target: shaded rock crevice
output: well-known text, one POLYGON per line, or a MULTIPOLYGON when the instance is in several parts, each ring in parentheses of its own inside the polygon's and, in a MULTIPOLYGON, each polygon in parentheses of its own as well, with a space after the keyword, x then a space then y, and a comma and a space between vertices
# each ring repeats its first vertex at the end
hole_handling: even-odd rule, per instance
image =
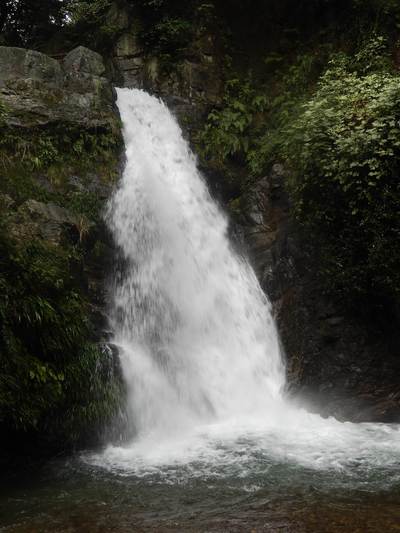
POLYGON ((318 253, 293 217, 289 199, 285 189, 286 172, 282 165, 274 165, 270 174, 257 182, 245 197, 246 206, 245 210, 249 215, 243 229, 250 256, 262 286, 272 302, 286 357, 289 395, 296 398, 309 408, 325 415, 358 422, 371 421, 394 422, 400 418, 400 392, 398 386, 398 377, 400 370, 400 359, 398 355, 399 338, 398 332, 391 330, 384 332, 372 323, 368 323, 331 296, 326 295, 319 276, 318 253))

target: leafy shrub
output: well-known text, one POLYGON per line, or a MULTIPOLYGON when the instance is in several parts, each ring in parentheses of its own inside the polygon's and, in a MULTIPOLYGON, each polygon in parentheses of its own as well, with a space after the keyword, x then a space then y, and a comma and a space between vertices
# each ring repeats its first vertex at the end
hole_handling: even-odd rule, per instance
POLYGON ((148 49, 151 49, 153 53, 160 56, 164 59, 169 59, 176 58, 187 46, 192 36, 192 26, 190 22, 181 18, 174 18, 166 16, 149 29, 144 36, 144 43, 148 49))
POLYGON ((219 109, 214 109, 208 116, 206 125, 200 136, 200 140, 205 156, 210 158, 216 165, 223 165, 228 157, 235 157, 244 160, 249 152, 253 131, 257 114, 263 112, 267 103, 267 98, 253 87, 249 80, 232 79, 227 82, 226 91, 219 109))
POLYGON ((280 155, 287 136, 286 132, 287 124, 293 122, 298 115, 302 105, 309 97, 319 76, 327 51, 322 46, 317 54, 309 52, 298 54, 291 64, 277 72, 274 81, 274 91, 268 96, 265 121, 254 139, 247 156, 247 164, 251 174, 257 176, 264 172, 280 155))
POLYGON ((76 24, 82 21, 90 21, 94 24, 98 24, 102 22, 104 16, 111 7, 111 0, 71 0, 68 4, 68 13, 72 23, 76 24))
POLYGON ((287 130, 286 156, 294 172, 294 177, 290 185, 297 213, 312 235, 317 237, 322 261, 321 266, 328 289, 352 302, 371 296, 381 303, 400 296, 400 223, 398 212, 400 197, 400 77, 382 68, 382 40, 376 39, 352 59, 342 55, 332 61, 320 81, 314 96, 302 107, 301 114, 287 130), (374 48, 375 54, 368 53, 374 48))
POLYGON ((63 124, 62 126, 44 129, 38 128, 33 128, 28 131, 18 131, 14 128, 2 128, 0 143, 0 162, 3 168, 16 163, 23 164, 29 171, 43 170, 53 165, 60 164, 66 164, 79 161, 80 167, 89 168, 97 161, 108 161, 115 156, 120 144, 119 136, 108 130, 91 131, 73 127, 63 124))
POLYGON ((122 394, 122 385, 116 376, 105 374, 105 358, 99 347, 90 340, 91 326, 88 321, 88 303, 79 286, 79 280, 72 274, 80 269, 79 252, 72 247, 58 247, 36 239, 29 242, 15 241, 7 235, 7 217, 3 217, 0 233, 0 425, 10 439, 13 434, 36 434, 38 440, 50 446, 70 446, 108 422, 118 410, 122 394))
POLYGON ((5 116, 6 116, 6 109, 4 104, 0 99, 0 127, 3 124, 5 116))
POLYGON ((273 54, 264 59, 268 69, 272 69, 270 82, 265 85, 251 79, 234 78, 226 83, 225 94, 219 107, 213 110, 209 115, 205 126, 199 137, 200 150, 209 163, 224 172, 226 176, 229 172, 229 162, 234 161, 242 166, 250 176, 258 176, 265 171, 278 155, 286 137, 285 129, 288 122, 294 120, 298 113, 301 105, 307 98, 320 72, 322 62, 320 55, 309 53, 300 54, 285 68, 281 67, 275 72, 276 66, 280 64, 281 57, 273 54))
POLYGON ((114 44, 121 32, 121 28, 109 16, 112 5, 112 0, 72 0, 67 3, 68 21, 67 34, 70 34, 70 39, 74 42, 84 43, 92 49, 98 50, 102 52, 109 49, 114 44))

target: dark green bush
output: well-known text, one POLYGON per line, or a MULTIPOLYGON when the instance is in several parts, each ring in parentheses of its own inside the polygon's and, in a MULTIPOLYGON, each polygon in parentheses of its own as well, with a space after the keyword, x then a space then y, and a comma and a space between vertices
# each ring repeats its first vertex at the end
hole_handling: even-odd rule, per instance
POLYGON ((80 259, 78 250, 71 247, 59 247, 37 240, 28 242, 15 241, 7 235, 6 217, 4 216, 0 234, 0 426, 10 437, 14 434, 36 434, 39 440, 51 446, 71 446, 109 422, 118 409, 122 394, 122 386, 117 376, 107 374, 104 353, 91 339, 92 326, 88 321, 88 303, 80 288, 79 280, 71 273, 79 270, 80 259))
POLYGON ((287 130, 285 152, 294 174, 290 187, 298 216, 319 248, 323 275, 329 290, 353 303, 370 296, 378 303, 396 300, 400 294, 400 219, 399 215, 400 193, 400 77, 388 70, 384 52, 384 42, 379 38, 375 38, 353 58, 342 55, 333 60, 323 76, 313 97, 302 107, 301 114, 287 130))
POLYGON ((192 23, 182 18, 174 18, 169 16, 165 16, 145 32, 143 36, 145 47, 166 61, 170 61, 178 59, 189 43, 192 37, 192 23))
POLYGON ((204 155, 217 165, 223 165, 229 156, 245 160, 249 151, 254 133, 255 120, 258 113, 262 113, 266 107, 267 97, 257 91, 250 80, 242 80, 237 78, 229 80, 226 84, 226 91, 220 107, 210 112, 205 127, 200 136, 200 144, 203 148, 204 155))

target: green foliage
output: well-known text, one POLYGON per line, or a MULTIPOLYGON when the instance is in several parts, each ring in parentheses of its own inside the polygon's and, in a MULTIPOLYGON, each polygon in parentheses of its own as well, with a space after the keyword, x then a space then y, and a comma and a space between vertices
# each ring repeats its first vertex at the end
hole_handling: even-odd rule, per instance
POLYGON ((94 162, 104 162, 115 156, 120 143, 119 137, 112 132, 107 130, 90 131, 64 125, 48 129, 33 128, 26 132, 4 127, 0 139, 0 165, 4 168, 17 162, 32 171, 37 170, 43 170, 58 164, 67 164, 79 161, 80 166, 84 168, 90 168, 94 162))
POLYGON ((89 218, 97 221, 101 206, 97 195, 72 190, 64 180, 76 172, 84 183, 87 174, 95 172, 110 182, 114 180, 117 173, 120 142, 119 136, 108 130, 94 131, 73 128, 65 126, 42 129, 31 129, 26 132, 4 127, 0 139, 0 191, 9 195, 19 204, 30 197, 43 202, 52 201, 79 214, 84 214, 89 218), (49 187, 43 187, 41 183, 48 181, 49 187))
POLYGON ((384 70, 384 41, 375 37, 367 46, 352 58, 341 55, 333 60, 324 74, 313 97, 302 107, 300 116, 286 130, 287 137, 285 147, 286 158, 290 161, 295 176, 290 186, 298 215, 313 236, 318 238, 322 261, 321 265, 329 290, 353 302, 359 297, 373 296, 377 300, 398 298, 400 291, 400 224, 398 214, 400 199, 400 182, 398 178, 400 170, 400 79, 397 74, 384 70))
MULTIPOLYGON (((321 70, 327 52, 322 46, 317 53, 307 52, 297 55, 291 64, 284 68, 280 67, 278 71, 274 73, 272 81, 273 91, 269 91, 269 96, 267 102, 265 122, 255 137, 247 156, 247 163, 250 173, 255 176, 259 175, 264 172, 279 155, 285 142, 287 124, 293 122, 299 114, 302 105, 307 99, 312 91, 321 70)), ((278 59, 273 55, 274 60, 278 59)))
POLYGON ((272 71, 270 83, 266 86, 248 78, 244 79, 236 78, 227 82, 225 93, 220 107, 210 113, 204 129, 199 138, 200 147, 208 162, 220 169, 226 170, 227 162, 234 161, 244 166, 251 175, 256 176, 263 172, 276 155, 285 139, 283 128, 298 114, 300 106, 304 101, 320 71, 321 57, 310 53, 298 55, 290 65, 275 72, 276 67, 281 64, 281 57, 276 54, 267 57, 265 62, 272 71))
MULTIPOLYGON (((64 369, 65 376, 64 385, 64 401, 57 409, 57 421, 55 425, 59 427, 59 432, 72 443, 81 442, 95 442, 97 435, 101 435, 106 429, 110 429, 110 425, 115 419, 121 407, 124 394, 124 386, 114 367, 113 355, 103 348, 93 343, 85 342, 68 364, 64 369)), ((54 422, 47 419, 47 423, 50 428, 54 427, 54 422)))
POLYGON ((26 438, 49 447, 71 446, 88 439, 109 422, 118 410, 123 393, 120 377, 104 370, 113 366, 101 349, 90 340, 94 329, 88 318, 91 314, 86 287, 87 280, 84 271, 91 252, 84 238, 91 228, 91 221, 98 222, 103 202, 96 193, 85 187, 95 173, 99 179, 112 179, 117 170, 120 137, 112 131, 101 129, 91 131, 64 125, 26 130, 3 127, 0 143, 0 199, 3 203, 0 232, 0 427, 10 437, 18 434, 17 440, 26 438), (66 231, 62 244, 55 245, 37 238, 29 240, 23 232, 19 235, 19 205, 29 198, 45 202, 53 202, 76 214, 76 233, 70 236, 66 231), (71 185, 69 178, 76 173, 81 183, 81 189, 71 185))
POLYGON ((90 20, 94 24, 102 23, 105 15, 111 6, 111 0, 72 0, 68 5, 68 10, 72 25, 81 22, 90 20))
POLYGON ((0 125, 1 127, 3 123, 6 116, 6 108, 3 102, 0 99, 0 125))
POLYGON ((372 30, 381 30, 388 29, 389 31, 398 30, 400 26, 400 5, 398 0, 353 0, 352 4, 357 16, 365 21, 370 21, 373 25, 372 30))
POLYGON ((0 12, 0 44, 9 46, 40 47, 58 31, 60 30, 64 23, 68 0, 32 0, 2 0, 2 4, 0 12))
MULTIPOLYGON (((285 161, 291 169, 292 178, 288 184, 296 214, 320 253, 321 277, 326 289, 352 306, 368 298, 371 306, 394 306, 400 292, 400 225, 398 214, 400 199, 400 183, 398 178, 400 170, 400 78, 393 68, 389 38, 372 33, 350 54, 339 52, 332 57, 332 45, 327 45, 298 55, 288 64, 283 64, 281 54, 273 53, 264 60, 269 80, 267 86, 247 80, 228 86, 220 107, 210 113, 207 124, 200 138, 208 162, 229 176, 229 166, 232 162, 245 172, 234 171, 240 176, 260 176, 276 161, 285 161), (254 105, 258 95, 262 95, 261 106, 254 105)), ((231 198, 230 209, 235 216, 240 210, 240 192, 249 184, 244 181, 231 198)))
POLYGON ((64 359, 68 357, 69 350, 75 350, 85 331, 84 309, 74 288, 73 280, 68 274, 73 258, 38 241, 31 242, 21 248, 7 236, 5 226, 0 237, 1 256, 0 271, 0 285, 2 297, 0 307, 1 339, 1 416, 7 418, 15 428, 26 428, 31 425, 36 425, 44 410, 54 405, 61 395, 62 374, 57 370, 64 359))
POLYGON ((83 191, 73 191, 68 193, 65 198, 64 205, 67 209, 79 215, 83 215, 92 221, 99 221, 104 202, 94 193, 83 191))
POLYGON ((208 116, 207 123, 199 139, 204 151, 205 156, 211 158, 215 164, 223 165, 226 160, 233 157, 245 159, 250 147, 251 139, 257 116, 265 110, 268 99, 262 94, 258 93, 249 80, 232 79, 226 83, 226 92, 223 98, 221 108, 213 110, 208 116))
POLYGON ((391 59, 389 53, 388 41, 383 35, 372 35, 362 44, 360 49, 355 53, 354 57, 350 58, 347 56, 343 55, 336 58, 336 64, 341 60, 342 66, 360 74, 365 74, 369 72, 381 70, 387 70, 391 68, 391 59))
POLYGON ((90 325, 87 318, 88 303, 79 288, 79 281, 72 275, 79 263, 79 256, 73 248, 62 248, 39 241, 17 242, 8 236, 5 217, 0 234, 0 389, 0 425, 9 431, 44 432, 41 438, 50 444, 64 440, 66 446, 72 444, 112 418, 118 408, 122 392, 120 383, 116 377, 104 374, 104 355, 98 347, 89 341, 90 325))
POLYGON ((68 33, 72 35, 72 40, 85 44, 91 48, 103 51, 108 49, 113 45, 122 31, 109 15, 113 4, 112 0, 72 0, 67 3, 68 19, 68 33))
POLYGON ((143 36, 143 41, 147 49, 151 49, 152 53, 155 54, 165 61, 170 61, 179 57, 189 43, 192 37, 192 26, 189 21, 181 18, 174 18, 166 16, 145 32, 143 36))

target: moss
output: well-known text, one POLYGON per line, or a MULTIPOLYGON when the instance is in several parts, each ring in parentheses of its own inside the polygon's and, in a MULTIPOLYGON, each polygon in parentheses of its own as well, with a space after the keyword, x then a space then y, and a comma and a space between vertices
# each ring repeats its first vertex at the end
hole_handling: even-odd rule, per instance
POLYGON ((120 135, 108 130, 86 130, 58 125, 51 128, 33 128, 29 129, 3 128, 3 135, 0 141, 0 192, 8 194, 18 205, 31 198, 43 202, 53 202, 79 215, 83 215, 94 221, 99 221, 104 200, 96 193, 96 187, 109 188, 116 181, 118 174, 121 143, 120 135), (71 177, 75 179, 76 185, 71 185, 71 177))
POLYGON ((109 128, 87 129, 66 124, 58 124, 50 127, 15 128, 3 127, 1 131, 0 144, 0 167, 3 173, 16 164, 31 171, 44 171, 53 167, 64 168, 66 173, 76 170, 86 170, 91 169, 93 164, 97 165, 112 163, 118 155, 121 145, 120 135, 109 128))

